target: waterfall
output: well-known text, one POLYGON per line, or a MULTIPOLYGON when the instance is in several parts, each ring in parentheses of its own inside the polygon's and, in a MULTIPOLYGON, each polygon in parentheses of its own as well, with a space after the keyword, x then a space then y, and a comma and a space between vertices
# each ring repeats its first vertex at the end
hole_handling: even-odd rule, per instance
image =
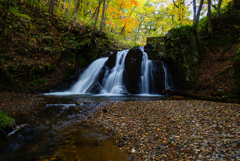
MULTIPOLYGON (((83 72, 76 83, 72 86, 70 90, 63 92, 57 92, 52 94, 60 94, 58 95, 67 94, 84 94, 89 93, 113 95, 124 94, 129 94, 128 90, 125 83, 128 83, 126 77, 128 75, 129 70, 126 71, 125 66, 125 61, 129 50, 124 50, 118 52, 110 59, 106 57, 104 58, 100 58, 91 63, 87 69, 83 72), (108 67, 110 65, 107 65, 109 62, 113 64, 108 67), (117 58, 115 60, 114 56, 117 58)), ((139 71, 139 75, 133 75, 133 79, 135 79, 137 86, 133 88, 138 88, 139 94, 154 94, 159 93, 163 90, 160 86, 161 82, 157 82, 159 78, 159 71, 160 67, 153 61, 148 59, 148 56, 143 47, 138 48, 141 50, 143 55, 141 60, 139 60, 143 62, 137 62, 141 64, 141 71, 139 71)), ((161 65, 163 67, 164 75, 164 81, 162 84, 162 86, 164 82, 165 89, 172 89, 173 85, 169 73, 167 66, 163 61, 161 65)), ((134 59, 130 56, 131 57, 130 61, 134 59)), ((129 62, 134 64, 135 62, 129 62)), ((134 70, 130 72, 135 72, 134 70)))
POLYGON ((144 52, 144 48, 142 47, 140 47, 141 50, 143 54, 142 62, 141 67, 141 68, 140 84, 139 85, 140 89, 140 93, 143 94, 148 94, 152 93, 152 89, 151 88, 153 85, 154 77, 153 75, 155 74, 153 61, 148 59, 148 56, 146 52, 144 52))
POLYGON ((164 73, 164 79, 165 89, 173 89, 173 85, 171 77, 169 73, 169 71, 167 66, 162 60, 161 62, 163 67, 164 73))
POLYGON ((85 94, 89 87, 95 82, 98 77, 99 74, 101 70, 108 58, 99 58, 90 65, 81 75, 79 79, 75 85, 70 89, 70 92, 75 93, 85 94))
POLYGON ((104 91, 103 89, 102 93, 119 94, 127 94, 128 92, 125 86, 124 81, 124 76, 123 76, 125 69, 125 59, 127 54, 129 50, 124 50, 117 53, 115 66, 111 69, 111 71, 108 70, 105 74, 103 81, 103 85, 104 91))

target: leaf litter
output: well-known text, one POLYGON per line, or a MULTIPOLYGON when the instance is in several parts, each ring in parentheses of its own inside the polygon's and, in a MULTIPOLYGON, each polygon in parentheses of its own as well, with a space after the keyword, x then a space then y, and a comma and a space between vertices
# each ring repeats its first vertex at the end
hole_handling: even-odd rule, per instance
POLYGON ((137 156, 141 160, 240 160, 240 105, 238 104, 193 100, 159 100, 157 101, 138 101, 113 103, 99 109, 88 118, 87 122, 103 129, 108 133, 114 136, 120 149, 126 150, 131 154, 137 156))

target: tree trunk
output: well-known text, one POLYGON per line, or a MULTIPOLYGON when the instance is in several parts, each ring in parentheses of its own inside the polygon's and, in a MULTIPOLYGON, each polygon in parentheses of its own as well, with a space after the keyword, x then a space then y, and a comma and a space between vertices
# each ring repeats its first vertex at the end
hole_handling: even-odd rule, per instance
POLYGON ((75 8, 74 16, 73 23, 74 28, 76 25, 77 13, 79 8, 80 0, 77 0, 77 2, 75 8))
POLYGON ((195 22, 196 16, 196 0, 193 0, 193 19, 195 22))
POLYGON ((203 4, 204 0, 202 0, 200 1, 200 5, 198 9, 198 10, 195 21, 194 20, 194 25, 193 26, 196 31, 197 28, 199 19, 201 11, 203 4))
POLYGON ((50 15, 53 15, 53 12, 55 4, 55 0, 51 0, 48 12, 50 15))
POLYGON ((219 0, 217 8, 217 13, 216 17, 218 18, 220 14, 220 9, 222 2, 222 0, 219 0))
POLYGON ((66 18, 68 15, 71 2, 71 0, 69 0, 68 7, 66 13, 66 18))
MULTIPOLYGON (((126 22, 123 27, 120 34, 121 36, 123 34, 125 27, 127 23, 128 22, 126 22)), ((136 5, 131 12, 128 18, 130 18, 132 14, 136 7, 136 5)))
MULTIPOLYGON (((92 28, 91 38, 89 42, 89 45, 90 47, 94 39, 95 31, 96 26, 98 18, 99 11, 99 7, 98 7, 97 12, 97 14, 95 18, 95 21, 93 29, 92 28)), ((100 6, 103 1, 101 1, 99 0, 99 6, 100 6)))
POLYGON ((136 42, 137 40, 138 42, 138 37, 140 30, 142 24, 145 18, 144 16, 138 27, 138 29, 135 39, 135 44, 136 42))
POLYGON ((99 13, 99 10, 101 3, 104 1, 102 0, 103 1, 99 2, 99 4, 94 13, 92 17, 93 20, 97 12, 99 13))
POLYGON ((212 33, 211 20, 211 0, 208 0, 208 33, 212 33))
POLYGON ((66 8, 65 7, 66 0, 63 0, 64 4, 63 2, 63 10, 64 12, 66 8))
POLYGON ((102 33, 102 32, 104 24, 104 18, 105 6, 106 0, 103 0, 103 7, 101 20, 100 33, 101 35, 102 33))

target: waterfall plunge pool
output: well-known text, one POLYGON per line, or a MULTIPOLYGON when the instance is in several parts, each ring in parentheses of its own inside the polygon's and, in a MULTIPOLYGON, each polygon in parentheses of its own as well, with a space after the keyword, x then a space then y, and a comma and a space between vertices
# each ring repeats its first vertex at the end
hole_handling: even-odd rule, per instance
POLYGON ((104 161, 108 160, 121 161, 134 160, 134 156, 128 155, 126 151, 119 150, 119 148, 113 137, 110 136, 100 129, 93 126, 84 124, 84 120, 88 118, 89 115, 93 114, 95 110, 112 103, 124 101, 158 100, 161 99, 170 99, 172 98, 159 95, 113 95, 100 95, 82 94, 60 95, 53 95, 49 94, 44 96, 43 97, 43 101, 39 106, 39 110, 28 115, 21 115, 16 118, 16 122, 20 125, 24 125, 19 130, 6 137, 0 138, 0 161, 31 161, 29 160, 41 161, 51 160, 66 161, 84 160, 89 161, 104 161))
MULTIPOLYGON (((143 101, 165 99, 173 98, 154 93, 160 93, 155 91, 157 87, 155 74, 157 73, 156 66, 148 57, 141 46, 138 50, 142 55, 141 62, 137 63, 140 69, 136 78, 131 80, 126 80, 126 73, 132 72, 131 76, 138 72, 132 71, 136 66, 125 68, 125 60, 129 50, 120 51, 116 54, 115 65, 110 68, 106 64, 109 58, 100 58, 93 62, 81 75, 76 83, 68 91, 48 93, 44 94, 44 102, 39 106, 39 110, 28 115, 22 115, 15 119, 17 123, 23 125, 17 130, 10 135, 4 138, 0 138, 0 161, 26 161, 30 160, 41 161, 53 160, 64 161, 84 160, 89 161, 102 161, 111 160, 118 161, 137 160, 133 156, 129 155, 124 151, 119 150, 114 138, 106 134, 101 130, 90 125, 85 125, 83 122, 98 108, 111 103, 123 101, 143 101), (135 88, 131 89, 133 85, 135 88)), ((173 88, 170 75, 165 64, 162 62, 162 85, 167 89, 173 88)))

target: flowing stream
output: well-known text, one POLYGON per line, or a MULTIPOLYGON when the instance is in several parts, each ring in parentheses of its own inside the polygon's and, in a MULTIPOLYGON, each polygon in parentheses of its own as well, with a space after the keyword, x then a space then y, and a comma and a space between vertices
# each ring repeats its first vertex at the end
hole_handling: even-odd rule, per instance
POLYGON ((128 155, 126 151, 120 150, 116 141, 102 130, 94 127, 90 124, 83 123, 85 120, 99 108, 108 104, 121 101, 142 100, 151 100, 162 99, 162 97, 149 97, 125 96, 111 96, 113 97, 103 96, 77 95, 71 95, 67 96, 43 96, 44 99, 37 112, 32 113, 29 115, 22 115, 16 118, 16 122, 19 123, 19 129, 9 134, 9 136, 0 138, 0 161, 44 161, 48 160, 67 161, 83 160, 84 161, 108 161, 112 160, 117 161, 129 161, 134 160, 134 156, 128 155))
MULTIPOLYGON (((165 99, 165 97, 159 94, 155 95, 151 94, 154 85, 154 76, 156 72, 156 66, 153 61, 148 59, 148 55, 144 51, 143 47, 139 47, 143 54, 141 65, 141 74, 139 77, 139 89, 140 93, 134 95, 129 93, 126 87, 125 75, 126 71, 125 66, 125 61, 129 50, 119 51, 116 56, 115 64, 113 68, 106 67, 105 64, 109 58, 100 58, 95 61, 80 75, 79 79, 68 91, 49 93, 45 94, 43 103, 39 107, 38 111, 29 115, 23 115, 18 117, 16 121, 23 124, 19 128, 11 133, 6 137, 0 139, 0 161, 44 161, 48 160, 69 161, 79 160, 94 161, 104 161, 111 160, 118 161, 137 160, 123 151, 119 150, 118 146, 113 138, 105 134, 105 132, 88 124, 83 122, 100 107, 113 102, 137 100, 148 100, 165 99), (97 89, 98 93, 93 93, 97 89)), ((169 73, 167 66, 162 62, 165 79, 164 83, 166 89, 172 89, 173 85, 169 73)))

